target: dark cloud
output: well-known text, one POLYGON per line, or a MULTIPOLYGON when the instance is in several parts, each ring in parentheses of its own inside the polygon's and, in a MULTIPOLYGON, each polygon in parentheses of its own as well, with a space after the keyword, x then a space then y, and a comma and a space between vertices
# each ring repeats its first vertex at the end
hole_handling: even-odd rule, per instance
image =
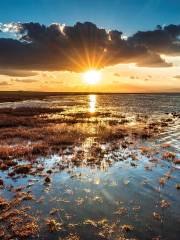
MULTIPOLYGON (((38 23, 22 23, 6 25, 6 30, 9 25, 11 33, 13 30, 18 35, 19 39, 10 39, 0 38, 0 69, 13 69, 24 71, 34 71, 38 70, 53 71, 63 70, 80 72, 90 68, 100 68, 121 63, 135 63, 139 66, 146 67, 167 67, 172 65, 167 63, 160 57, 160 53, 165 53, 180 54, 179 35, 179 25, 170 25, 163 28, 159 28, 153 31, 143 32, 138 32, 126 40, 122 36, 122 32, 116 31, 117 30, 108 32, 104 29, 100 29, 94 24, 89 22, 81 23, 77 22, 74 26, 63 26, 59 24, 52 24, 49 26, 41 25, 38 23)), ((1 31, 3 28, 1 25, 1 31)))
POLYGON ((140 31, 138 32, 128 39, 128 42, 131 44, 145 47, 154 52, 163 54, 174 55, 180 55, 180 37, 179 39, 180 33, 180 25, 174 25, 173 24, 163 27, 162 27, 158 25, 156 29, 152 31, 140 31))

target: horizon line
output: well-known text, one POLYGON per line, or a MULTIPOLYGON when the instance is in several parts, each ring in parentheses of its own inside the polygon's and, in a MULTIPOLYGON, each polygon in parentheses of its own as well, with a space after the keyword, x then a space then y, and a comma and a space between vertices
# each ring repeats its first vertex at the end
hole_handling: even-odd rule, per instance
POLYGON ((28 90, 0 90, 0 94, 5 93, 40 93, 47 94, 45 93, 50 94, 83 94, 81 95, 86 94, 180 94, 180 91, 161 91, 163 92, 159 91, 155 92, 154 91, 150 92, 96 92, 84 91, 86 92, 78 91, 71 92, 61 91, 63 92, 57 91, 59 92, 55 91, 44 91, 28 90))

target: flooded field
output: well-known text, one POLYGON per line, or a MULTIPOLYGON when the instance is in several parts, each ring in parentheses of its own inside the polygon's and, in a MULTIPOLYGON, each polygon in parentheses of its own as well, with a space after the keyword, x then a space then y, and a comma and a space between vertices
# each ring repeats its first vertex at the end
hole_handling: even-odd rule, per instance
POLYGON ((179 205, 180 197, 180 94, 108 94, 92 95, 70 95, 48 96, 40 99, 36 98, 19 101, 0 102, 0 239, 11 239, 94 240, 150 240, 178 240, 180 235, 180 209, 179 205))

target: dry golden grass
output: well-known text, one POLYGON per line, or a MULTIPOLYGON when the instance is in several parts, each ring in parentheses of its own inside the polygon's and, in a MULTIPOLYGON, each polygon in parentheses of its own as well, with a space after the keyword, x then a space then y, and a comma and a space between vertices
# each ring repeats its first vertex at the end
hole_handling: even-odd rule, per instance
MULTIPOLYGON (((92 114, 88 113, 72 113, 71 124, 69 121, 62 113, 62 109, 27 108, 20 108, 13 110, 8 109, 0 109, 0 160, 4 160, 6 161, 0 162, 0 170, 7 170, 11 165, 15 164, 14 159, 18 160, 23 159, 29 160, 37 158, 39 156, 45 156, 57 153, 59 153, 64 146, 75 145, 82 144, 87 138, 92 137, 98 142, 114 142, 120 140, 123 148, 126 148, 128 144, 121 140, 129 138, 132 141, 137 138, 141 139, 153 137, 161 131, 163 130, 162 124, 163 122, 167 123, 172 122, 168 119, 162 119, 162 121, 149 122, 147 117, 141 117, 134 125, 124 124, 126 120, 125 116, 122 115, 119 123, 103 121, 99 120, 98 117, 101 113, 92 114), (88 121, 92 117, 96 121, 88 121)), ((110 116, 105 114, 104 118, 110 116)), ((97 154, 97 150, 95 150, 95 154, 97 154)))

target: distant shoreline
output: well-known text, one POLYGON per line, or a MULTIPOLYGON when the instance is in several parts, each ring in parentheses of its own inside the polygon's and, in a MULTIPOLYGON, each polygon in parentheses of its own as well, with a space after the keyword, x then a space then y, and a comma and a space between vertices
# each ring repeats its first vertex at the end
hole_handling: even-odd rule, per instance
POLYGON ((166 94, 171 95, 179 95, 180 93, 180 92, 146 92, 148 93, 142 92, 131 93, 111 92, 48 92, 30 91, 0 91, 0 102, 10 102, 27 100, 34 99, 43 99, 47 97, 54 96, 73 95, 88 95, 92 94, 99 95, 104 95, 123 94, 140 94, 145 95, 143 94, 148 94, 155 95, 153 94, 160 95, 166 94))

